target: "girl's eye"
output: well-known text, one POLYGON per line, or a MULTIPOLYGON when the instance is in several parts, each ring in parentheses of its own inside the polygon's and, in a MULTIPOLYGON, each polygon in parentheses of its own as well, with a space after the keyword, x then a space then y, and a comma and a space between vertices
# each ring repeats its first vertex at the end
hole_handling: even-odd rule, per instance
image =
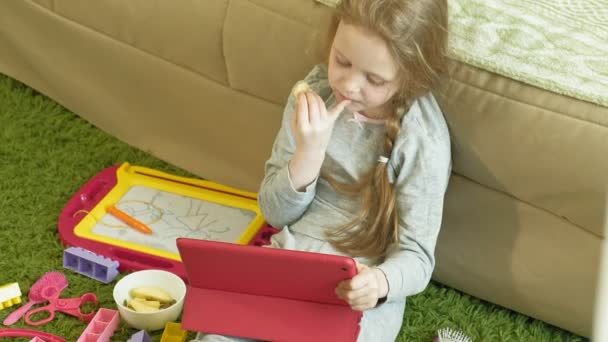
POLYGON ((335 59, 338 64, 345 67, 349 67, 350 65, 351 64, 347 62, 347 61, 339 59, 340 58, 337 58, 335 59))
POLYGON ((385 81, 382 81, 376 80, 372 78, 368 77, 368 82, 374 86, 381 86, 385 84, 385 81))

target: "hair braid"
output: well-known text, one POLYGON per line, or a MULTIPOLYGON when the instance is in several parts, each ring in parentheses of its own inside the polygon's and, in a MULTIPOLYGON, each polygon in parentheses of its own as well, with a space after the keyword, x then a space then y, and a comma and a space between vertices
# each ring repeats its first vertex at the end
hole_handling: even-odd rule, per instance
MULTIPOLYGON (((363 27, 378 34, 386 43, 393 58, 399 67, 400 81, 399 89, 391 101, 389 110, 393 114, 387 118, 383 152, 385 157, 390 157, 400 132, 402 119, 404 115, 416 99, 428 93, 439 84, 440 78, 447 70, 447 47, 448 35, 447 0, 342 0, 336 9, 335 17, 329 28, 330 39, 328 43, 332 41, 340 21, 363 27)), ((325 174, 321 175, 338 191, 361 199, 361 206, 355 218, 342 226, 329 229, 327 235, 332 244, 336 249, 354 256, 385 256, 389 245, 399 239, 399 219, 396 204, 396 190, 388 177, 388 164, 379 162, 355 184, 342 184, 325 174)))
MULTIPOLYGON (((379 163, 365 175, 359 183, 350 185, 339 183, 329 176, 323 175, 333 187, 344 193, 357 196, 362 199, 362 209, 352 221, 345 225, 329 231, 328 236, 333 245, 339 250, 357 256, 374 257, 380 255, 384 256, 387 249, 390 244, 397 241, 399 236, 399 219, 396 207, 396 192, 388 177, 388 163, 379 163)), ((404 111, 399 109, 386 120, 386 132, 383 151, 384 157, 390 157, 393 148, 400 131, 402 115, 404 111)))

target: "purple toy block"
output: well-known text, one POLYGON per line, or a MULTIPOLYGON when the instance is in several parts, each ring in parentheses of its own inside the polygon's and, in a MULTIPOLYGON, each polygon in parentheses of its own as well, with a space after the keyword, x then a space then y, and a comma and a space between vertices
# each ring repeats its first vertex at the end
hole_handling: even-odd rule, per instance
POLYGON ((100 308, 77 341, 78 342, 109 342, 111 337, 114 333, 118 326, 120 321, 120 316, 118 311, 104 308, 100 308))
POLYGON ((147 334, 147 332, 143 330, 140 330, 140 331, 132 335, 127 342, 152 342, 152 341, 151 337, 147 334))
POLYGON ((78 247, 71 247, 64 250, 64 259, 63 266, 74 271, 107 284, 113 280, 118 274, 119 262, 96 254, 88 250, 78 247))

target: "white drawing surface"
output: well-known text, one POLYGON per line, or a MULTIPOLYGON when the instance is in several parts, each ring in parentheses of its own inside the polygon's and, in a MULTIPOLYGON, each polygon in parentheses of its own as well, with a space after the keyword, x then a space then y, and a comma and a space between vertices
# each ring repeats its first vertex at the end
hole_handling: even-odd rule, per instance
POLYGON ((110 214, 104 215, 92 229, 93 233, 169 252, 178 253, 176 239, 180 237, 229 242, 236 242, 255 218, 257 214, 252 211, 194 198, 143 186, 134 186, 114 205, 119 209, 152 229, 153 234, 145 234, 128 226, 127 224, 110 214))

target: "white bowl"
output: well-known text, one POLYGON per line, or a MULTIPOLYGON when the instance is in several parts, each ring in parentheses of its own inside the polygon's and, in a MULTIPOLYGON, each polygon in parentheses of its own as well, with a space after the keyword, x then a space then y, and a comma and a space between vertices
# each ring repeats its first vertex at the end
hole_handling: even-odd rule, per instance
POLYGON ((186 290, 186 286, 183 280, 178 276, 170 272, 159 270, 144 270, 131 273, 118 281, 114 287, 113 294, 114 299, 121 317, 127 324, 136 329, 152 331, 163 329, 167 322, 172 322, 176 321, 182 311, 186 290), (132 299, 129 293, 132 289, 143 286, 148 287, 157 287, 167 291, 176 302, 171 306, 156 312, 137 312, 124 306, 124 301, 132 299))

